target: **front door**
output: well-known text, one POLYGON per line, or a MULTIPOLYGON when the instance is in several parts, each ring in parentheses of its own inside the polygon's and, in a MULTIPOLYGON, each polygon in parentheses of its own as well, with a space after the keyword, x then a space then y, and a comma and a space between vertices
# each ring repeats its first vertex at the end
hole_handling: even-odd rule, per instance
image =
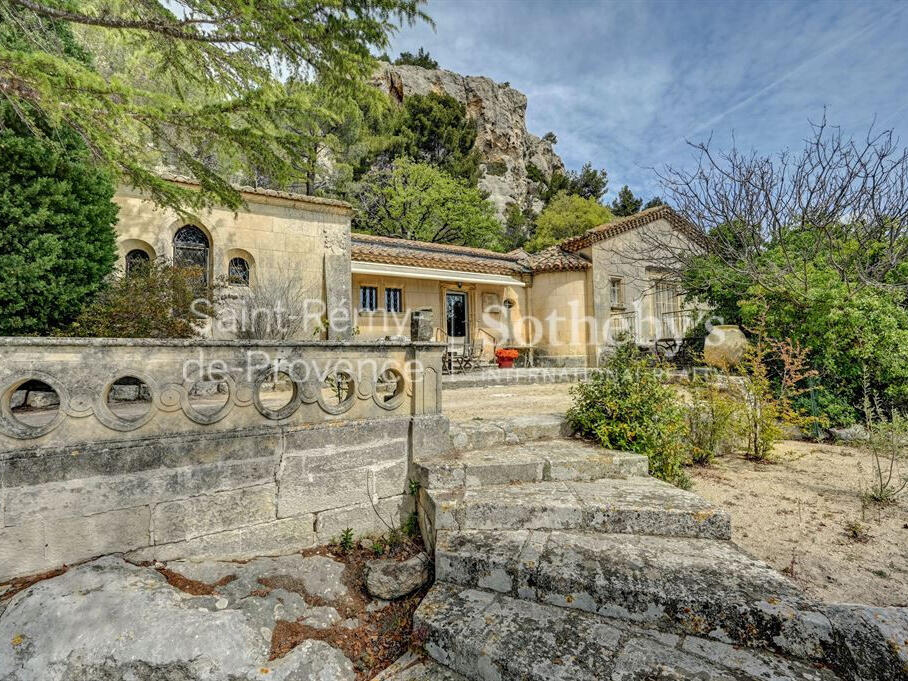
POLYGON ((462 292, 448 292, 446 295, 446 330, 449 341, 453 344, 462 345, 467 339, 468 334, 467 313, 467 294, 462 292))

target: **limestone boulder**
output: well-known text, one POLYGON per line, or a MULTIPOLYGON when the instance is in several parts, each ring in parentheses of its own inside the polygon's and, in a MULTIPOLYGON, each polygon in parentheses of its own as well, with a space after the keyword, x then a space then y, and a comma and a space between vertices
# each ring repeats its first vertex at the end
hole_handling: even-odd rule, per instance
POLYGON ((369 561, 366 566, 365 575, 366 586, 369 594, 376 598, 387 600, 391 600, 405 596, 415 591, 426 584, 431 578, 430 560, 426 553, 420 553, 405 561, 398 561, 391 559, 382 559, 369 561))
POLYGON ((830 428, 829 431, 834 440, 849 444, 865 442, 869 439, 869 434, 866 428, 860 424, 856 424, 851 426, 843 428, 830 428))
POLYGON ((265 668, 269 679, 310 679, 314 681, 353 681, 353 665, 340 651, 321 641, 306 641, 284 657, 269 663, 270 629, 262 625, 273 622, 274 613, 265 618, 249 613, 219 595, 196 597, 175 588, 156 570, 133 565, 113 555, 70 569, 66 574, 37 583, 13 597, 0 617, 0 681, 118 681, 122 679, 141 679, 145 681, 203 681, 228 678, 234 681, 250 681, 261 678, 265 668))
POLYGON ((708 365, 724 369, 736 366, 741 361, 748 346, 748 342, 742 330, 737 325, 718 325, 713 327, 705 339, 703 352, 704 360, 708 365))

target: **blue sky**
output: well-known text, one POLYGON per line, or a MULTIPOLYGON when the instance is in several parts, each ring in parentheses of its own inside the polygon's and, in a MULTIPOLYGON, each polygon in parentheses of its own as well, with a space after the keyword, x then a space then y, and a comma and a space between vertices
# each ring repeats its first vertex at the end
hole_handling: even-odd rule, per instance
POLYGON ((615 2, 572 0, 429 0, 428 11, 437 24, 435 30, 424 24, 401 29, 389 54, 425 46, 444 69, 506 81, 528 95, 528 129, 537 135, 552 129, 558 136, 557 150, 569 168, 577 168, 588 160, 609 171, 609 198, 625 183, 644 198, 661 192, 652 169, 666 164, 691 166, 694 156, 684 140, 701 141, 712 135, 714 146, 729 147, 734 136, 739 146, 771 154, 788 147, 798 148, 809 131, 809 121, 821 118, 825 106, 829 122, 861 135, 876 117, 876 125, 908 137, 908 2, 745 2, 667 1, 615 2))

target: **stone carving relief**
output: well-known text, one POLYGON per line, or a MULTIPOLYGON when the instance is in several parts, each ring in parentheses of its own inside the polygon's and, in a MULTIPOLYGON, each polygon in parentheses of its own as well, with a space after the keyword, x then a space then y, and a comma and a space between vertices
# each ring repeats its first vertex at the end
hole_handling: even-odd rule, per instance
POLYGON ((350 240, 349 235, 346 230, 326 225, 323 228, 324 246, 327 253, 333 255, 344 255, 348 253, 350 249, 350 240))

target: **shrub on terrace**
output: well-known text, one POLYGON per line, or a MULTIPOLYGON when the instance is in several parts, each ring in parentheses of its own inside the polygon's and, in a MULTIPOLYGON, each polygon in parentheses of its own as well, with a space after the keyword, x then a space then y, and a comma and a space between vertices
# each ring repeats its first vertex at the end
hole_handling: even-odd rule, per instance
POLYGON ((683 488, 689 487, 690 482, 682 467, 686 460, 684 410, 673 388, 663 383, 659 366, 640 354, 633 344, 629 343, 619 347, 602 369, 594 374, 592 378, 571 388, 574 403, 568 412, 568 420, 581 435, 594 440, 606 448, 636 452, 648 456, 650 474, 683 488))

